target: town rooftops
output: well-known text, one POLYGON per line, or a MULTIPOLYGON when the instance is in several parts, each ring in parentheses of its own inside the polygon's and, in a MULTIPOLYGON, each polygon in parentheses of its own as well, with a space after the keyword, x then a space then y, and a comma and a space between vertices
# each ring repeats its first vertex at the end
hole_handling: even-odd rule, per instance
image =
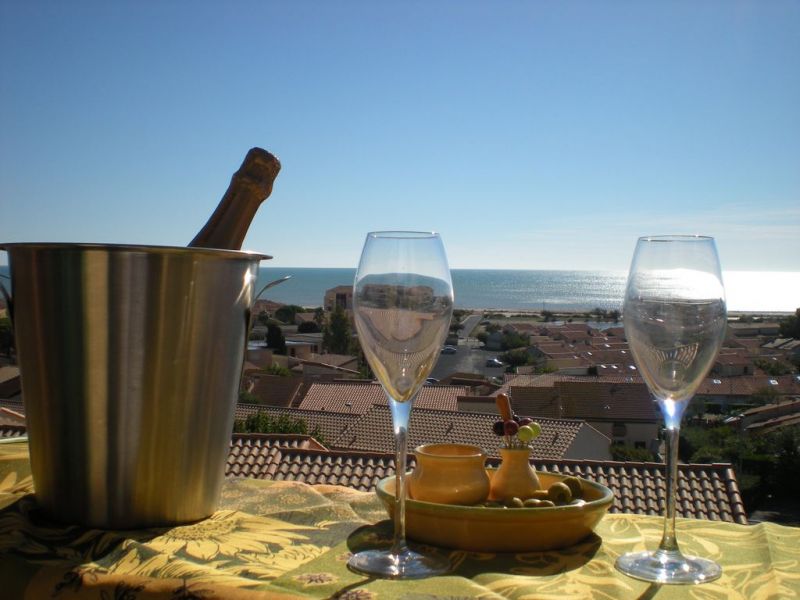
MULTIPOLYGON (((226 475, 264 479, 297 481, 313 484, 341 485, 364 491, 372 491, 382 478, 394 475, 394 454, 389 452, 325 451, 263 443, 246 443, 246 435, 232 441, 226 475)), ((611 488, 614 493, 614 501, 610 512, 655 515, 663 515, 665 499, 664 465, 657 463, 535 459, 531 462, 537 470, 578 476, 598 482, 611 488)), ((746 515, 734 471, 729 464, 698 465, 694 464, 679 464, 677 513, 680 517, 747 523, 746 515)), ((495 468, 498 464, 498 459, 490 459, 487 463, 495 468)), ((414 458, 412 454, 409 458, 409 469, 414 467, 414 458)))
MULTIPOLYGON (((393 453, 395 447, 391 417, 388 405, 373 405, 369 411, 363 415, 324 412, 239 404, 236 408, 236 419, 240 420, 251 414, 265 412, 275 419, 282 415, 306 421, 309 433, 316 429, 322 434, 324 445, 330 449, 393 453)), ((428 443, 457 442, 478 445, 490 456, 497 456, 501 438, 492 433, 492 425, 498 418, 497 414, 469 412, 445 411, 415 407, 411 413, 408 445, 409 449, 428 443)), ((596 453, 607 452, 610 440, 585 422, 580 420, 537 418, 543 432, 533 443, 534 454, 550 458, 576 457, 579 450, 593 447, 596 453)))

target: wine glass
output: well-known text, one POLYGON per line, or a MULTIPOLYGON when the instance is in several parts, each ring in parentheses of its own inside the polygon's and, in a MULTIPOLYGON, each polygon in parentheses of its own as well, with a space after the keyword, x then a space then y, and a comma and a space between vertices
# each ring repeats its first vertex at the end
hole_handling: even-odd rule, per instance
POLYGON ((715 243, 709 236, 645 236, 638 240, 628 279, 623 311, 625 333, 636 364, 646 384, 658 403, 665 421, 667 502, 662 539, 658 550, 625 554, 616 561, 617 569, 633 577, 651 582, 692 584, 712 581, 721 575, 721 567, 711 560, 684 555, 680 552, 675 531, 678 444, 681 419, 692 397, 713 364, 725 336, 727 323, 724 289, 715 243))
POLYGON ((439 557, 420 554, 408 548, 405 538, 405 475, 409 418, 414 399, 434 366, 448 331, 453 308, 453 290, 445 251, 440 236, 435 233, 387 231, 369 233, 366 238, 354 284, 353 307, 357 333, 364 354, 387 396, 391 411, 396 444, 396 477, 393 544, 389 550, 372 549, 359 552, 351 557, 348 564, 354 571, 391 579, 410 579, 445 573, 449 568, 448 563, 439 557))

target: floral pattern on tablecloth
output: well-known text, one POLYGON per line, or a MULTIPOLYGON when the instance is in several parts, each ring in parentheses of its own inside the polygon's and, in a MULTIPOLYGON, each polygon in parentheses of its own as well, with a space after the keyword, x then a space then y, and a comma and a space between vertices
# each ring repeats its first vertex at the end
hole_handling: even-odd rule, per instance
POLYGON ((0 444, 0 595, 4 598, 94 598, 98 600, 301 598, 336 598, 342 600, 419 599, 423 600, 514 599, 564 600, 590 597, 602 599, 650 597, 705 600, 714 598, 755 599, 800 598, 800 529, 768 524, 750 526, 695 520, 679 520, 677 527, 682 550, 718 560, 723 566, 723 575, 718 581, 694 587, 653 586, 621 575, 612 567, 617 556, 628 551, 655 547, 661 534, 661 520, 652 516, 606 515, 594 535, 572 547, 556 551, 506 554, 453 551, 424 547, 449 559, 453 569, 451 575, 410 582, 375 580, 350 572, 345 565, 350 554, 361 547, 388 545, 392 529, 376 496, 336 486, 311 486, 294 482, 272 482, 249 479, 226 479, 218 512, 201 522, 176 527, 133 531, 104 531, 52 524, 40 512, 33 498, 26 442, 0 444))

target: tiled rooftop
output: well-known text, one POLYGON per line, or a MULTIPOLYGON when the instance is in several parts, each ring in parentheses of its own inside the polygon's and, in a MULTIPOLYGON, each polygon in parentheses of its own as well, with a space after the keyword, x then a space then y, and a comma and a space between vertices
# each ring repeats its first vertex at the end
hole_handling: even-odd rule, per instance
MULTIPOLYGON (((497 414, 443 411, 415 407, 411 414, 408 449, 427 443, 453 442, 479 445, 489 456, 497 456, 501 438, 492 433, 492 425, 498 418, 497 414)), ((388 406, 376 405, 364 415, 356 420, 334 440, 329 442, 331 448, 365 451, 394 452, 391 415, 388 406)), ((550 458, 561 458, 569 449, 582 427, 589 427, 585 422, 576 420, 538 418, 543 432, 533 443, 534 454, 550 458)))
POLYGON ((26 435, 26 427, 22 425, 4 424, 0 423, 0 439, 4 438, 19 437, 26 435))
POLYGON ((714 378, 706 378, 697 390, 696 395, 719 396, 749 396, 765 389, 770 389, 780 395, 800 395, 800 381, 796 375, 786 375, 782 376, 742 376, 714 378))
MULTIPOLYGON (((365 414, 375 404, 389 405, 385 393, 378 383, 316 383, 312 384, 299 406, 300 409, 341 413, 365 414)), ((422 408, 430 408, 457 411, 457 397, 467 395, 469 389, 464 386, 440 386, 423 386, 415 402, 415 407, 422 408)))
MULTIPOLYGON (((384 453, 345 451, 325 451, 285 447, 279 445, 233 442, 226 475, 267 479, 301 481, 311 484, 327 484, 342 485, 365 491, 372 490, 380 479, 394 474, 394 457, 392 453, 384 453)), ((580 476, 607 485, 614 493, 614 502, 610 511, 655 515, 663 514, 665 498, 664 464, 654 463, 533 459, 536 470, 580 476)), ((733 469, 727 464, 697 465, 683 463, 679 466, 677 516, 747 523, 746 515, 733 469)), ((489 459, 489 465, 497 466, 497 459, 489 459)), ((414 465, 413 455, 409 457, 410 468, 414 465)))
POLYGON ((250 393, 257 397, 261 401, 276 406, 289 407, 295 399, 303 382, 302 377, 290 376, 286 377, 262 374, 258 376, 253 377, 253 385, 250 393))
POLYGON ((537 418, 543 417, 583 419, 590 421, 632 421, 653 422, 659 419, 658 410, 647 389, 640 379, 626 378, 560 377, 545 376, 520 376, 507 382, 501 389, 506 389, 515 411, 520 414, 529 415, 537 418))

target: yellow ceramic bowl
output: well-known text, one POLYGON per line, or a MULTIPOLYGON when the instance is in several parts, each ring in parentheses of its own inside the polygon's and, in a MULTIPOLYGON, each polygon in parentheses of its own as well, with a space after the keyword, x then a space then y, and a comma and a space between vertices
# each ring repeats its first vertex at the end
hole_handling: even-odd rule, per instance
MULTIPOLYGON (((582 479, 585 505, 569 505, 550 508, 495 508, 442 504, 406 499, 406 532, 409 539, 438 546, 473 551, 504 552, 521 552, 551 550, 573 545, 589 535, 611 506, 613 495, 610 489, 597 483, 582 479)), ((393 514, 395 497, 395 479, 393 476, 379 481, 376 491, 390 518, 393 514)), ((561 475, 538 472, 543 489, 567 477, 561 475)), ((488 469, 490 478, 494 470, 488 469)))

